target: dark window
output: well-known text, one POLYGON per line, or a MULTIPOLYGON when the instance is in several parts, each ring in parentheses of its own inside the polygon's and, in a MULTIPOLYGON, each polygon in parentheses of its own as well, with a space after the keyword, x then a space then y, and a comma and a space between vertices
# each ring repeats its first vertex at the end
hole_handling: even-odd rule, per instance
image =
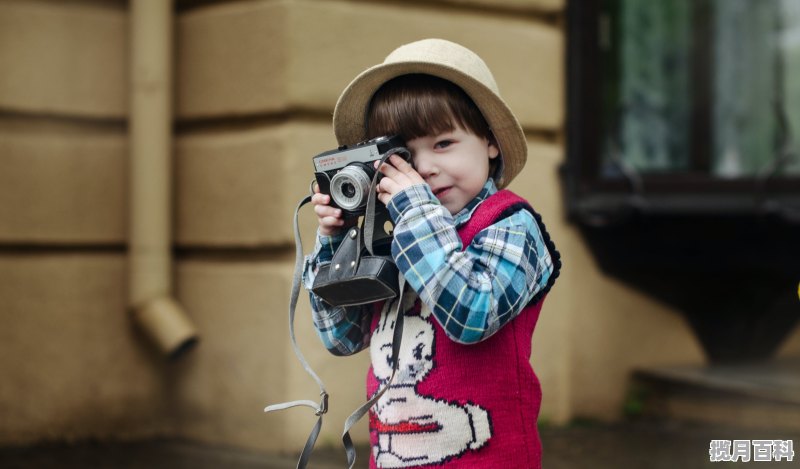
MULTIPOLYGON (((609 0, 593 2, 571 2, 570 62, 581 71, 571 79, 570 142, 581 138, 580 156, 572 152, 569 167, 581 193, 692 194, 725 193, 737 195, 740 208, 751 208, 771 195, 788 196, 800 186, 800 2, 793 0, 609 0)), ((718 198, 700 199, 700 203, 731 205, 718 198)), ((669 205, 668 199, 657 197, 649 201, 658 206, 669 205)), ((771 201, 784 206, 789 200, 771 201)))
POLYGON ((727 360, 769 356, 800 317, 796 293, 800 279, 800 0, 570 0, 567 9, 567 115, 567 158, 562 170, 567 208, 603 271, 683 311, 712 360, 727 360))

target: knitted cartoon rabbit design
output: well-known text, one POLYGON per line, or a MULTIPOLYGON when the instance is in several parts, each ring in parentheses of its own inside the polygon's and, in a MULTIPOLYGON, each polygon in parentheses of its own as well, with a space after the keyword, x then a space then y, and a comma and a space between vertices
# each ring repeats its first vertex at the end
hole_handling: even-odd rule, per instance
MULTIPOLYGON (((399 359, 399 369, 391 385, 370 411, 371 426, 377 434, 378 444, 372 448, 377 466, 383 468, 398 468, 434 464, 460 456, 470 450, 475 450, 483 446, 491 436, 489 416, 485 409, 471 404, 461 404, 419 394, 418 386, 436 365, 432 359, 435 342, 434 328, 430 310, 422 304, 419 315, 407 314, 404 319, 404 330, 399 359)), ((392 342, 396 313, 393 304, 384 308, 372 338, 371 350, 374 376, 384 385, 389 378, 392 370, 391 364, 392 342)), ((404 302, 414 298, 405 297, 404 302)))

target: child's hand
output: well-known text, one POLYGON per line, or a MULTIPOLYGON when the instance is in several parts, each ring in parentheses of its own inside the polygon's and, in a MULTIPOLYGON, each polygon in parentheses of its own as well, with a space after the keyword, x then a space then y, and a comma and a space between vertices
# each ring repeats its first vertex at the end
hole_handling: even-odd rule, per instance
MULTIPOLYGON (((377 188, 378 194, 378 198, 383 204, 388 206, 390 200, 396 193, 401 191, 410 186, 418 184, 424 184, 425 182, 421 175, 405 160, 396 154, 394 154, 382 165, 380 169, 384 176, 379 183, 377 188)), ((374 167, 378 167, 377 160, 374 167)))
POLYGON ((319 188, 317 184, 313 184, 314 195, 312 196, 311 201, 314 206, 314 210, 318 218, 319 228, 320 234, 327 236, 332 236, 338 233, 347 224, 349 226, 354 224, 354 221, 345 221, 342 216, 342 210, 329 205, 331 199, 330 195, 320 193, 319 188))

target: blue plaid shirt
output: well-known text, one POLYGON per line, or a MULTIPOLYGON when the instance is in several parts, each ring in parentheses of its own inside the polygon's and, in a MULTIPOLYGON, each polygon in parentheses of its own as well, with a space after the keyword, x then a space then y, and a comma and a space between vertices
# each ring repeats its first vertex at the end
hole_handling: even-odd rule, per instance
MULTIPOLYGON (((427 184, 414 185, 396 194, 390 201, 388 208, 394 224, 392 255, 408 286, 416 292, 451 339, 464 344, 476 343, 489 337, 518 315, 536 293, 543 289, 553 271, 553 263, 537 223, 527 210, 520 210, 478 233, 465 251, 456 230, 469 220, 476 207, 498 189, 490 178, 480 192, 467 206, 454 216, 438 202, 427 184)), ((374 306, 333 307, 310 293, 314 326, 326 348, 336 355, 350 355, 368 347, 374 306)), ((314 252, 305 258, 304 282, 309 292, 319 266, 330 261, 343 236, 324 236, 318 234, 314 252)))

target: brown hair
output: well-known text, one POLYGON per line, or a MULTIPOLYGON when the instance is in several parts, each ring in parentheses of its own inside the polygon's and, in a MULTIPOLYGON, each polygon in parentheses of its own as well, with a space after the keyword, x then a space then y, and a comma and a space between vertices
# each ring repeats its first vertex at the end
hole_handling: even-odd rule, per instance
MULTIPOLYGON (((368 139, 384 135, 400 135, 405 141, 409 140, 453 131, 457 126, 497 145, 488 124, 480 111, 471 98, 458 86, 447 80, 424 74, 410 74, 397 77, 385 83, 372 97, 367 114, 366 130, 368 139)), ((496 178, 500 158, 490 160, 489 175, 496 178)))
POLYGON ((482 114, 472 100, 461 88, 446 80, 426 74, 410 74, 395 78, 385 83, 372 98, 367 116, 366 128, 368 139, 383 135, 399 135, 406 140, 448 132, 453 130, 458 126, 482 138, 491 138, 491 131, 482 114))

